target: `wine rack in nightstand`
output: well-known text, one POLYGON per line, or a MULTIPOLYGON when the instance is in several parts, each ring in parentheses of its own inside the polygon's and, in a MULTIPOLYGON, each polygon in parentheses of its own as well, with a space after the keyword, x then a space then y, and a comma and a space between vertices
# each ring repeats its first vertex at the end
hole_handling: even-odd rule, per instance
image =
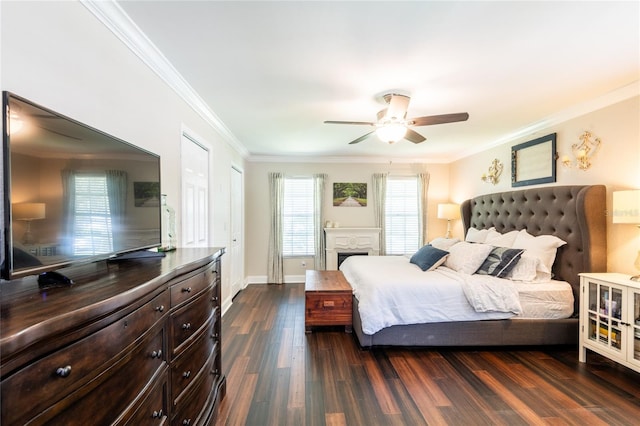
POLYGON ((634 370, 640 372, 640 282, 630 281, 630 276, 616 273, 585 273, 581 275, 580 297, 580 323, 579 356, 580 362, 586 362, 587 350, 591 350, 634 370))

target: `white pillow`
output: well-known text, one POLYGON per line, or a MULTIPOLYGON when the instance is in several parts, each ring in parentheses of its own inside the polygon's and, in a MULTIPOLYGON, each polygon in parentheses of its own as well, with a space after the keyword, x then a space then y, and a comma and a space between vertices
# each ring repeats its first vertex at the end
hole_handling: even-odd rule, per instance
POLYGON ((518 234, 511 248, 519 248, 527 250, 523 255, 523 258, 526 254, 530 257, 534 256, 539 258, 541 260, 541 264, 545 266, 547 271, 551 271, 556 256, 557 248, 567 243, 566 242, 552 235, 547 235, 533 236, 523 229, 518 234))
POLYGON ((492 228, 487 235, 484 241, 485 244, 489 244, 495 247, 502 247, 511 248, 519 232, 517 231, 512 231, 502 234, 492 228))
POLYGON ((514 281, 537 282, 547 282, 551 280, 551 272, 543 265, 538 257, 528 254, 526 250, 521 256, 514 268, 507 274, 506 278, 514 281))
POLYGON ((443 265, 458 272, 459 272, 471 275, 475 273, 480 267, 493 249, 493 246, 481 243, 459 242, 451 247, 449 250, 449 255, 443 265))
POLYGON ((479 243, 484 243, 487 236, 491 230, 495 231, 494 227, 487 229, 479 230, 473 227, 470 227, 467 232, 465 239, 466 242, 479 243))
POLYGON ((450 247, 459 242, 460 242, 460 240, 456 238, 448 238, 440 237, 433 240, 432 240, 429 244, 436 248, 443 250, 448 251, 450 247))

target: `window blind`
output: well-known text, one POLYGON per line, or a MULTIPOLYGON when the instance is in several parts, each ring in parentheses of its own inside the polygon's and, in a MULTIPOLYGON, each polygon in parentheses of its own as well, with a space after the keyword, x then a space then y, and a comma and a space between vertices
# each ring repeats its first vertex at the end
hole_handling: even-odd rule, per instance
POLYGON ((399 255, 413 253, 419 249, 419 219, 418 186, 417 178, 413 177, 388 177, 387 182, 385 212, 385 227, 386 253, 390 255, 399 255))
POLYGON ((83 175, 76 175, 75 180, 74 233, 73 251, 75 255, 94 255, 113 251, 112 226, 107 187, 107 176, 83 175))
POLYGON ((313 195, 313 178, 285 178, 284 189, 283 224, 283 256, 314 256, 314 231, 313 212, 314 208, 313 195))

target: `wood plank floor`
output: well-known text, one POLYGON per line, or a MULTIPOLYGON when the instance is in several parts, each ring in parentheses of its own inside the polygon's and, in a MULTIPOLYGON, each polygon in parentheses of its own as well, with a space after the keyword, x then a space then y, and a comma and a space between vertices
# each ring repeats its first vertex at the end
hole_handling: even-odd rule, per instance
POLYGON ((354 337, 340 328, 304 333, 304 284, 281 285, 250 285, 237 296, 222 321, 223 343, 223 369, 227 377, 227 395, 222 402, 218 425, 440 425, 509 425, 532 424, 567 425, 625 425, 640 424, 640 375, 590 352, 586 364, 579 364, 576 349, 526 349, 520 350, 478 349, 387 349, 361 350, 354 337))

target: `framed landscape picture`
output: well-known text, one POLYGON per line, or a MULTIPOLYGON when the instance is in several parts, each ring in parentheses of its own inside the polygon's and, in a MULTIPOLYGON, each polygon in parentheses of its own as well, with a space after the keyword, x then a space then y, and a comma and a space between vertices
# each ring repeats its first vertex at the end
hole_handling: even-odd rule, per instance
POLYGON ((160 182, 134 182, 134 207, 158 207, 160 204, 160 182))
POLYGON ((367 204, 367 183, 333 183, 333 206, 350 207, 365 207, 367 204))

